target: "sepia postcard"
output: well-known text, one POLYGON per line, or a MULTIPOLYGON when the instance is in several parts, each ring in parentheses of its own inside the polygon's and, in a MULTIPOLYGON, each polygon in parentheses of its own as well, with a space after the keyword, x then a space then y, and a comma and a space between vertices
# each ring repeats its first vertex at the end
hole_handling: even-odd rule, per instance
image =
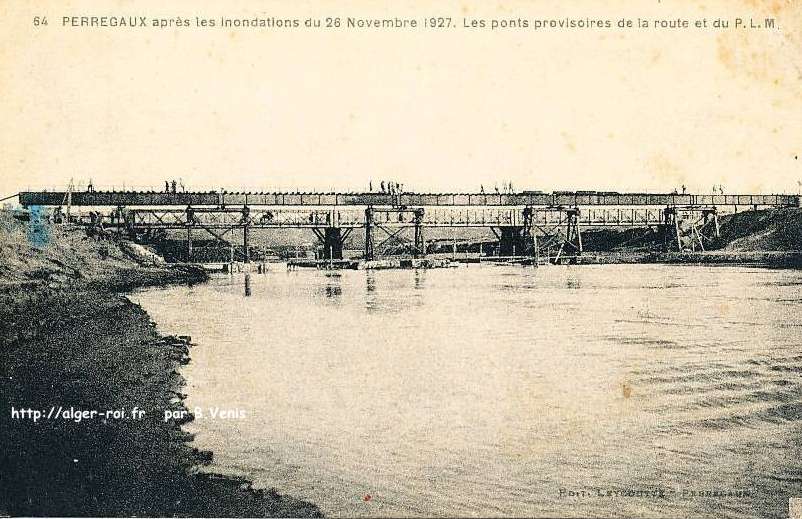
POLYGON ((802 518, 802 3, 798 0, 140 0, 0 0, 0 517, 267 517, 802 518))

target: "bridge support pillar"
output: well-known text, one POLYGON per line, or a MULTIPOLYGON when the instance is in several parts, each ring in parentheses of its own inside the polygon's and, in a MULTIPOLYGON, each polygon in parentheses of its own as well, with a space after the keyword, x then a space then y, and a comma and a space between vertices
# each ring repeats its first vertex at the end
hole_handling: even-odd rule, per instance
POLYGON ((670 206, 663 209, 663 222, 664 250, 680 252, 687 250, 695 251, 698 249, 705 252, 706 247, 715 246, 717 240, 720 236, 720 229, 716 206, 703 207, 697 206, 680 207, 670 206))
POLYGON ((583 252, 583 247, 580 218, 580 207, 567 207, 558 206, 547 209, 558 216, 557 220, 549 222, 546 217, 546 224, 536 225, 530 216, 531 227, 537 227, 541 232, 542 240, 537 251, 536 256, 542 250, 546 251, 548 261, 554 264, 569 263, 576 263, 583 252), (556 253, 552 258, 551 253, 556 247, 556 253))
POLYGON ((499 256, 509 256, 524 255, 531 244, 531 240, 526 234, 527 226, 499 226, 500 233, 499 238, 499 256))
POLYGON ((563 248, 568 247, 569 252, 573 252, 575 256, 579 256, 583 253, 583 248, 580 224, 579 223, 580 210, 577 206, 566 211, 567 220, 566 227, 566 240, 563 248))
POLYGON ((317 229, 314 230, 323 248, 320 259, 335 260, 339 260, 343 258, 343 247, 346 236, 344 236, 340 227, 325 227, 322 233, 317 229))
POLYGON ((413 254, 415 258, 427 256, 423 237, 423 230, 422 226, 423 222, 424 208, 419 208, 414 210, 414 250, 413 254))
POLYGON ((187 238, 187 261, 190 262, 193 260, 193 244, 192 227, 195 221, 194 210, 191 206, 187 206, 185 213, 186 226, 187 238))
POLYGON ((720 238, 720 231, 719 220, 717 214, 717 207, 712 207, 703 210, 703 228, 709 227, 709 223, 712 219, 713 225, 713 234, 715 238, 720 238))
POLYGON ((663 225, 663 233, 664 249, 667 251, 675 250, 681 252, 682 250, 682 239, 680 229, 678 212, 676 207, 666 207, 663 211, 664 218, 663 225))
POLYGON ((374 211, 372 206, 365 209, 365 247, 364 258, 366 261, 370 261, 374 259, 373 229, 374 223, 374 211))
POLYGON ((375 259, 377 255, 388 253, 388 245, 396 248, 389 254, 406 254, 410 252, 409 240, 399 236, 404 230, 412 228, 414 232, 411 254, 415 257, 425 256, 426 253, 423 234, 423 226, 424 208, 418 208, 411 209, 405 206, 400 206, 389 208, 375 208, 369 205, 365 210, 364 226, 365 230, 365 240, 364 259, 369 261, 375 259), (388 236, 377 243, 374 234, 377 228, 388 236), (413 216, 407 220, 409 214, 413 216))
POLYGON ((250 263, 249 237, 249 226, 245 225, 243 228, 243 243, 244 263, 250 263))
POLYGON ((325 229, 323 257, 326 259, 343 259, 343 243, 344 241, 340 227, 328 227, 325 229))
POLYGON ((249 231, 250 223, 251 225, 250 216, 250 210, 249 206, 245 205, 242 209, 243 240, 243 245, 244 263, 250 263, 249 231))

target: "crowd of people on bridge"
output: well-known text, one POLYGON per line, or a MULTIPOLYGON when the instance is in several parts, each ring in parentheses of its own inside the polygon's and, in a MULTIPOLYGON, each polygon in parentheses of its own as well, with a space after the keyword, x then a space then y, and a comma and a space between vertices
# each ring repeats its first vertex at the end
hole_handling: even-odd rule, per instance
MULTIPOLYGON (((712 194, 721 194, 721 195, 725 194, 724 187, 721 183, 716 185, 713 185, 712 190, 712 194)), ((687 193, 687 187, 684 183, 681 187, 681 194, 684 195, 687 193)), ((680 193, 676 187, 671 194, 678 195, 680 193)))
MULTIPOLYGON (((512 181, 502 183, 501 190, 496 182, 494 186, 494 190, 495 194, 514 194, 515 192, 512 181)), ((480 193, 485 195, 485 189, 483 184, 480 184, 480 193)))
MULTIPOLYGON (((404 184, 396 181, 384 181, 382 180, 379 185, 379 193, 386 194, 396 195, 405 193, 404 184)), ((494 186, 493 191, 497 194, 511 194, 515 193, 515 190, 512 181, 502 183, 501 187, 496 183, 494 186)), ((371 179, 369 182, 369 192, 374 192, 374 187, 371 179)), ((480 193, 485 194, 485 188, 483 184, 480 184, 480 193)))
MULTIPOLYGON (((396 195, 404 193, 404 185, 396 181, 386 181, 382 180, 379 185, 379 192, 383 194, 387 194, 396 195)), ((372 179, 369 182, 369 192, 373 192, 373 188, 372 179)))
POLYGON ((174 194, 178 192, 185 192, 186 188, 181 178, 177 180, 173 179, 171 180, 165 180, 165 193, 172 193, 174 194))

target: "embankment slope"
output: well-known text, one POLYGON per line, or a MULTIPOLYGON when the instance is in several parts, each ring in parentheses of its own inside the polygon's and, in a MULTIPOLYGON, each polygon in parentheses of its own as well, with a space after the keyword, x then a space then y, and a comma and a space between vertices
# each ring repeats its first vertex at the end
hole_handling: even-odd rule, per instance
POLYGON ((780 208, 770 210, 748 211, 727 215, 721 218, 720 225, 720 238, 716 245, 720 248, 729 251, 802 251, 802 208, 780 208))
MULTIPOLYGON (((791 252, 802 251, 802 208, 778 208, 727 214, 719 217, 720 237, 712 242, 707 242, 705 247, 709 250, 731 253, 748 252, 791 252)), ((592 252, 627 251, 650 251, 659 250, 663 245, 663 237, 657 228, 632 228, 622 229, 610 228, 586 230, 583 234, 583 241, 586 251, 592 252)), ((708 229, 706 234, 710 235, 712 229, 708 229)), ((713 226, 712 220, 708 225, 713 226)))

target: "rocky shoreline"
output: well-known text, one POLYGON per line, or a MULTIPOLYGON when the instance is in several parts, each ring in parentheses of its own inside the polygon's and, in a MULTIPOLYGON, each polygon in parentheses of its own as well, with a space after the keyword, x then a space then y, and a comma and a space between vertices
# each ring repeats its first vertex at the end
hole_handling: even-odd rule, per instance
MULTIPOLYGON (((206 273, 195 267, 144 266, 121 257, 110 260, 101 270, 90 262, 75 269, 55 266, 42 275, 41 263, 26 259, 55 254, 52 249, 37 252, 13 242, 13 234, 3 233, 1 264, 24 264, 20 278, 0 280, 0 439, 0 515, 23 516, 93 516, 308 517, 322 516, 317 506, 267 490, 255 489, 248 480, 203 472, 199 469, 210 464, 214 454, 191 447, 192 436, 181 428, 192 416, 179 420, 164 420, 164 410, 185 410, 181 366, 189 361, 190 343, 187 338, 161 336, 145 311, 122 294, 137 287, 206 281, 206 273)), ((80 243, 78 256, 93 257, 93 250, 102 246, 117 252, 115 244, 80 243)))

